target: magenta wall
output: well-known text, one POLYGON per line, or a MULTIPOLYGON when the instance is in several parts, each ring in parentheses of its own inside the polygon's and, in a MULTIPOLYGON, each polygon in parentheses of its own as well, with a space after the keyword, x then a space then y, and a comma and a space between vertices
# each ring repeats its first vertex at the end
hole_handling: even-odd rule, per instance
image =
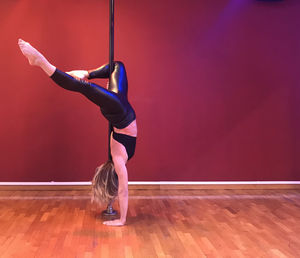
MULTIPOLYGON (((288 0, 276 2, 248 0, 182 1, 167 0, 161 1, 116 0, 116 58, 126 62, 130 88, 129 97, 136 110, 139 128, 139 135, 136 155, 129 163, 129 180, 193 180, 197 181, 214 180, 300 180, 299 164, 300 144, 300 58, 300 17, 300 3, 296 0, 288 0)), ((0 105, 0 146, 1 181, 86 181, 92 178, 95 167, 105 161, 107 154, 107 123, 101 115, 97 107, 78 94, 65 91, 58 87, 39 69, 30 67, 17 48, 17 41, 19 37, 29 41, 46 55, 50 61, 63 70, 94 68, 108 61, 108 1, 91 0, 79 1, 37 0, 9 1, 0 1, 0 30, 1 34, 0 55, 1 86, 0 105)))

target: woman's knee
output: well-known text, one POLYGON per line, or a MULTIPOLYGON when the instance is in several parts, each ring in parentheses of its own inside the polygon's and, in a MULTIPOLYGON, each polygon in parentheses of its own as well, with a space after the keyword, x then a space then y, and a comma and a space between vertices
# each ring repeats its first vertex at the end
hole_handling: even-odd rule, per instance
POLYGON ((115 61, 114 63, 115 65, 115 70, 117 68, 121 69, 125 69, 125 66, 123 62, 119 61, 115 61))

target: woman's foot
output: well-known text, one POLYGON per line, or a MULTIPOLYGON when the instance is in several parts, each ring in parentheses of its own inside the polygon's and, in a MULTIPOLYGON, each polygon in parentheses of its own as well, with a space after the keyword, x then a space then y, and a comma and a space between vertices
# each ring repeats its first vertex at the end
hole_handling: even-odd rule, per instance
POLYGON ((30 64, 30 65, 39 66, 46 72, 48 76, 50 76, 55 72, 56 68, 48 62, 46 58, 37 50, 28 43, 21 39, 19 39, 18 42, 19 47, 23 54, 28 60, 30 64))
POLYGON ((43 62, 45 59, 45 57, 38 51, 27 42, 21 39, 18 40, 18 44, 20 48, 20 49, 25 57, 27 57, 28 61, 29 61, 30 65, 40 66, 41 62, 43 62))

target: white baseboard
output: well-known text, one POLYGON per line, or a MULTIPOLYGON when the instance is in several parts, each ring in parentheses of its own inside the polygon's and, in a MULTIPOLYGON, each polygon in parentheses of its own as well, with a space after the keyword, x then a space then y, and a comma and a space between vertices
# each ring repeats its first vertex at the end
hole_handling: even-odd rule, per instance
MULTIPOLYGON (((128 185, 300 185, 300 181, 129 181, 128 185)), ((58 182, 53 181, 49 182, 0 182, 0 186, 86 186, 91 185, 91 181, 71 182, 58 182)))

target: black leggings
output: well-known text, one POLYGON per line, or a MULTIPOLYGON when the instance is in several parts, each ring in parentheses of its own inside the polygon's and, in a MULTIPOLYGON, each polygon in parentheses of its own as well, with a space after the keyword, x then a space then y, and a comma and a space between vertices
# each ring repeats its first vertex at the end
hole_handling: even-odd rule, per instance
MULTIPOLYGON (((129 125, 135 118, 135 113, 127 99, 128 86, 126 73, 124 65, 120 62, 115 62, 114 69, 110 79, 109 90, 106 89, 96 84, 77 79, 57 69, 55 71, 51 78, 55 83, 65 89, 81 93, 94 103, 100 107, 102 113, 114 127, 121 129, 129 125)), ((105 65, 89 72, 89 79, 98 78, 109 78, 109 65, 105 65)), ((116 140, 125 146, 129 159, 133 156, 135 145, 135 140, 128 141, 127 136, 125 142, 122 137, 116 137, 116 140)))
POLYGON ((57 69, 51 77, 54 82, 63 88, 72 91, 78 92, 82 94, 86 97, 91 101, 100 107, 112 113, 116 113, 123 112, 124 107, 121 102, 121 98, 114 92, 108 90, 96 84, 88 82, 83 80, 79 80, 57 69))
MULTIPOLYGON (((113 126, 119 129, 122 129, 129 125, 135 118, 135 113, 127 98, 127 79, 124 65, 120 62, 116 62, 113 73, 112 74, 110 80, 109 90, 106 89, 96 84, 77 79, 57 69, 55 71, 51 78, 57 84, 63 88, 72 91, 79 92, 101 108, 101 112, 110 123, 113 126)), ((95 70, 94 70, 89 73, 89 78, 108 78, 108 65, 105 65, 95 70)))

